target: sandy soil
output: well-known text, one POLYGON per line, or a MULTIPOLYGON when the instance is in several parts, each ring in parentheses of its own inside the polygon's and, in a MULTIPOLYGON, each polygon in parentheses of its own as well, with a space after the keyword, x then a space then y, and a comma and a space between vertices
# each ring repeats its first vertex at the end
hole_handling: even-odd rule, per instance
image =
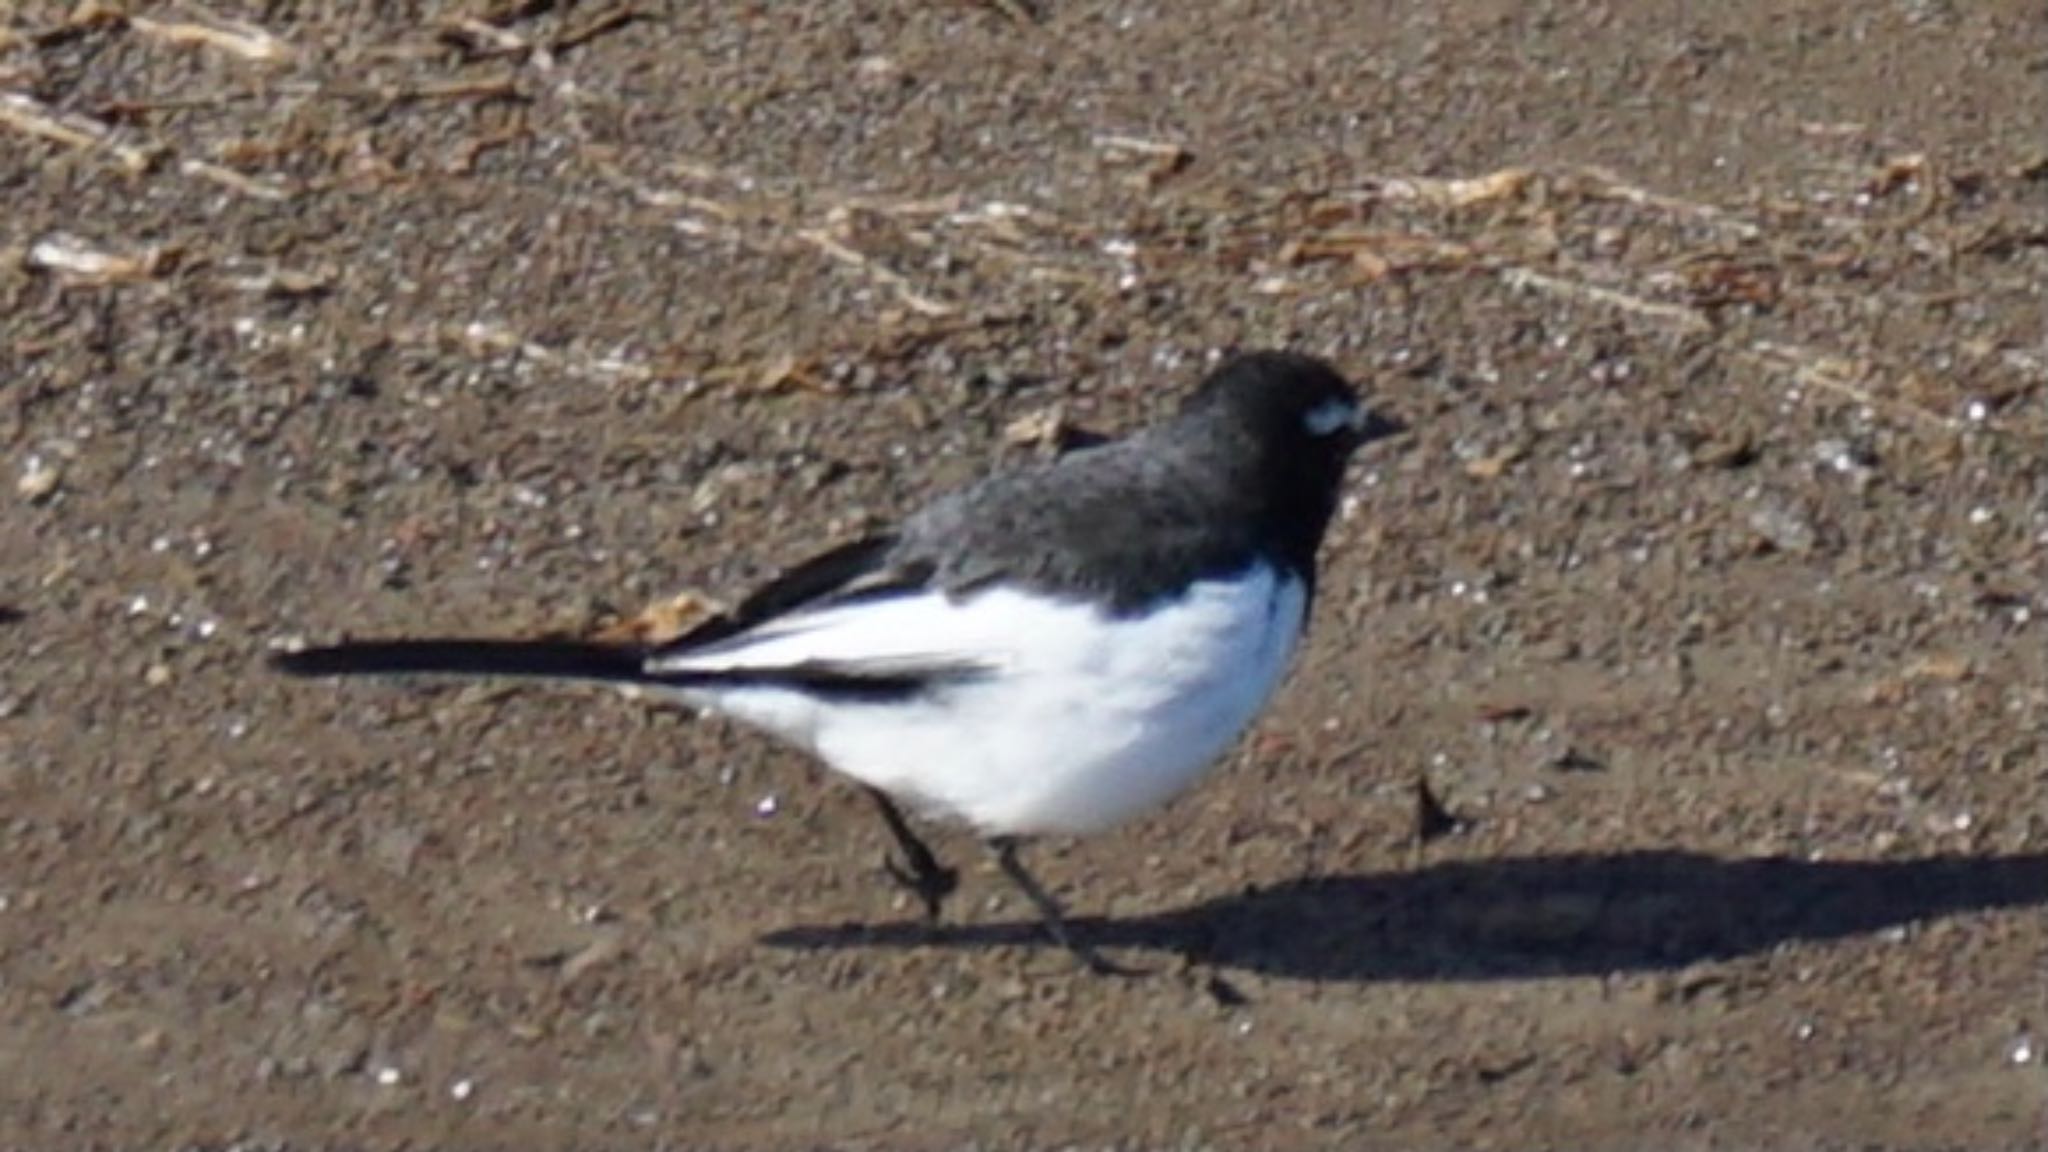
POLYGON ((2048 31, 2037 3, 1097 2, 319 5, 159 8, 28 0, 0 21, 0 1144, 10 1147, 935 1147, 2012 1148, 2048 1146, 2048 450, 2048 31), (1034 856, 1100 943, 1158 973, 1132 982, 1080 978, 981 866, 949 923, 925 933, 877 874, 884 835, 857 794, 755 736, 605 694, 279 682, 259 667, 265 646, 292 636, 587 626, 687 588, 728 596, 807 551, 1031 449, 1008 434, 1053 417, 1112 432, 1159 412, 1217 349, 1277 343, 1332 354, 1416 429, 1364 463, 1332 542, 1311 648, 1267 721, 1203 788, 1138 826, 1034 856), (1457 827, 1419 843, 1414 789, 1426 778, 1457 827))

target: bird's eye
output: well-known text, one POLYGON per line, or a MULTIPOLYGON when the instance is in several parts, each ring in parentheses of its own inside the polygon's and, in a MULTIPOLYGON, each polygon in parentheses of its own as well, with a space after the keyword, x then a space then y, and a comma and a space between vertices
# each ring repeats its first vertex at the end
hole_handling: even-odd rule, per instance
POLYGON ((1341 431, 1356 430, 1361 424, 1362 412, 1358 405, 1346 400, 1327 400, 1306 411, 1304 418, 1305 427, 1312 436, 1325 437, 1341 431))

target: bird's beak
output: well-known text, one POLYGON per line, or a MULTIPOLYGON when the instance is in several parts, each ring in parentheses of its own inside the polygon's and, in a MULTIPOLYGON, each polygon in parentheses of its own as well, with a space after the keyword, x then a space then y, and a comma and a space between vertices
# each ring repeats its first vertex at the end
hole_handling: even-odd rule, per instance
POLYGON ((1362 445, 1401 434, 1407 430, 1407 425, 1399 419, 1373 408, 1361 406, 1353 414, 1352 427, 1356 444, 1362 445))

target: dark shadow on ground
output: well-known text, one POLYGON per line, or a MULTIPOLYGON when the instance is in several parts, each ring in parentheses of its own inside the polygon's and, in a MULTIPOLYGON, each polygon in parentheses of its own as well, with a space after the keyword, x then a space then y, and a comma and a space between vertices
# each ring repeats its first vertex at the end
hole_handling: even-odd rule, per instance
MULTIPOLYGON (((1959 914, 2048 904, 2048 854, 1855 862, 1808 862, 1783 858, 1729 860, 1683 852, 1648 851, 1603 855, 1535 856, 1443 863, 1412 871, 1303 878, 1151 916, 1117 920, 1076 916, 1076 934, 1100 947, 1176 954, 1223 967, 1298 979, 1361 982, 1392 980, 1491 980, 1679 968, 1696 962, 1759 953, 1782 943, 1842 938, 1959 914)), ((1034 921, 990 924, 910 923, 793 928, 766 936, 769 945, 802 949, 1050 946, 1034 921)))

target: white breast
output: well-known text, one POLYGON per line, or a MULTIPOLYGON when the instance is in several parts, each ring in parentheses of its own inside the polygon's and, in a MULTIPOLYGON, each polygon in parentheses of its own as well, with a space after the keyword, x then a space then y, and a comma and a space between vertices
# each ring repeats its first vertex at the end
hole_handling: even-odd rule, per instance
POLYGON ((670 663, 668 667, 770 667, 807 660, 973 660, 990 666, 992 673, 901 701, 874 703, 835 701, 770 687, 693 689, 679 694, 688 702, 758 726, 814 752, 831 767, 936 815, 961 819, 985 834, 1071 834, 1099 830, 1158 806, 1193 782, 1220 757, 1258 714, 1284 676, 1303 624, 1307 596, 1302 583, 1262 566, 1229 579, 1198 582, 1181 597, 1139 617, 1117 618, 1079 602, 1052 602, 997 587, 956 601, 937 593, 824 610, 763 630, 756 642, 670 663))

